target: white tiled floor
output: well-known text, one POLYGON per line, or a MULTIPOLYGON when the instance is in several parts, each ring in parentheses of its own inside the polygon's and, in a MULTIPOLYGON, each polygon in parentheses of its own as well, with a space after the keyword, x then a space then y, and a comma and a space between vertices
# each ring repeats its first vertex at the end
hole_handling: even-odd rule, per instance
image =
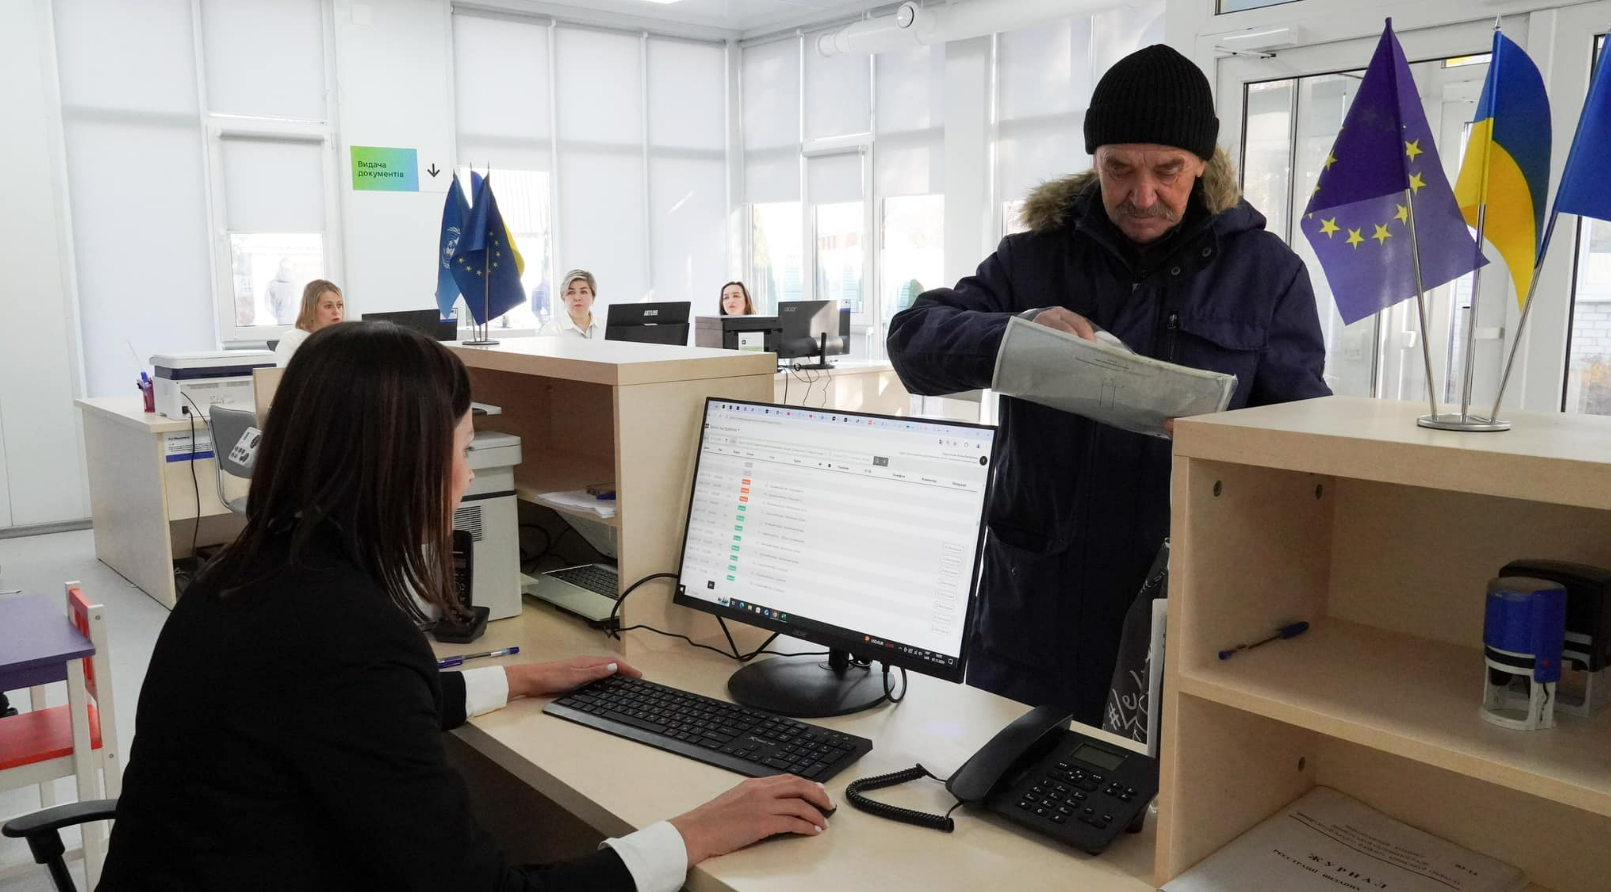
MULTIPOLYGON (((115 715, 119 741, 126 756, 133 738, 137 699, 157 636, 169 611, 95 559, 92 533, 87 530, 18 539, 0 539, 0 590, 20 589, 24 594, 45 594, 62 599, 64 581, 79 580, 89 598, 105 605, 110 641, 115 715)), ((27 869, 32 860, 23 841, 0 838, 0 877, 0 892, 50 892, 51 886, 41 869, 27 869)), ((0 821, 36 810, 40 805, 36 788, 0 792, 0 821)), ((70 778, 56 782, 57 802, 73 801, 77 795, 70 778)), ((65 684, 56 684, 50 692, 50 706, 65 703, 65 684)), ((10 693, 13 705, 25 710, 29 704, 26 691, 10 693)), ((81 865, 74 861, 74 873, 83 889, 81 865)), ((69 840, 69 846, 78 844, 76 832, 69 840)), ((0 595, 1 600, 17 595, 0 595)))

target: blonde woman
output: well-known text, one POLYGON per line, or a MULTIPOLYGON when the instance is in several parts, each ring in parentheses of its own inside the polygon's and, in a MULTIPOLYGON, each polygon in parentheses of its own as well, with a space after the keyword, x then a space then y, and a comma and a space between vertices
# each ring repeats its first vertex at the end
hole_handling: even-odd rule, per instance
POLYGON ((344 302, 341 289, 330 281, 315 278, 304 288, 300 310, 294 328, 288 330, 275 347, 276 365, 284 368, 298 348, 311 334, 323 328, 344 321, 344 302))
POLYGON ((596 280, 590 272, 578 269, 567 273, 560 284, 561 303, 565 312, 557 314, 540 328, 538 335, 543 336, 563 336, 597 340, 604 340, 604 323, 593 314, 591 309, 597 296, 596 280))

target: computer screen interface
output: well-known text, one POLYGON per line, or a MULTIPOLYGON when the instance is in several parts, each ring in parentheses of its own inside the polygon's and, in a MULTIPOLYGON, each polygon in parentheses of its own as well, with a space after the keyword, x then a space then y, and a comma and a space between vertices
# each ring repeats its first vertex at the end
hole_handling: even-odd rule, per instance
POLYGON ((948 680, 961 681, 982 537, 983 513, 992 477, 994 429, 957 422, 891 417, 714 399, 707 400, 675 599, 677 603, 948 680))

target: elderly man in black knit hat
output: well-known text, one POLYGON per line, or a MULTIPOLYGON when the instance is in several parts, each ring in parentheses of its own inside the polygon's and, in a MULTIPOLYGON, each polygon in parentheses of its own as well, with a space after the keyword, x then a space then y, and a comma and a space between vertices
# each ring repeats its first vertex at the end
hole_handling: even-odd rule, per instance
MULTIPOLYGON (((1028 198, 1024 212, 1031 231, 1006 237, 971 277, 925 294, 892 321, 887 347, 895 368, 912 393, 936 395, 989 387, 1002 333, 1014 315, 1086 338, 1105 329, 1141 355, 1238 376, 1231 409, 1326 395, 1324 349, 1313 292, 1304 265, 1239 194, 1235 172, 1217 143, 1218 127, 1208 81, 1192 62, 1166 46, 1155 44, 1120 60, 1098 83, 1084 121, 1085 151, 1095 157, 1094 170, 1042 185, 1028 198)), ((968 682, 1026 703, 1061 705, 1085 723, 1100 724, 1125 613, 1169 530, 1170 444, 1025 401, 1003 399, 998 460, 968 682)))

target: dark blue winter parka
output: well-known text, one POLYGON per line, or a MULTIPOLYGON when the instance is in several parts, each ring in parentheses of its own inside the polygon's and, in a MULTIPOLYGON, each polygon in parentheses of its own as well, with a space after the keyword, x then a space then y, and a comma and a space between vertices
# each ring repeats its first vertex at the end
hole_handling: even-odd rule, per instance
MULTIPOLYGON (((940 395, 989 387, 1000 340, 1012 315, 1058 305, 1085 316, 1143 355, 1238 376, 1230 409, 1324 396, 1324 347, 1310 280, 1301 259, 1265 226, 1265 218, 1237 194, 1233 170, 1220 152, 1193 191, 1194 208, 1162 250, 1138 250, 1107 220, 1094 171, 1045 184, 1029 197, 1023 212, 1031 231, 1007 236, 971 277, 925 294, 891 321, 888 353, 903 383, 914 394, 940 395)), ((1125 613, 1169 529, 1170 442, 1127 432, 1033 403, 1004 398, 1001 402, 995 490, 987 512, 988 532, 967 682, 1031 705, 1058 704, 1080 721, 1100 725, 1125 613)))

